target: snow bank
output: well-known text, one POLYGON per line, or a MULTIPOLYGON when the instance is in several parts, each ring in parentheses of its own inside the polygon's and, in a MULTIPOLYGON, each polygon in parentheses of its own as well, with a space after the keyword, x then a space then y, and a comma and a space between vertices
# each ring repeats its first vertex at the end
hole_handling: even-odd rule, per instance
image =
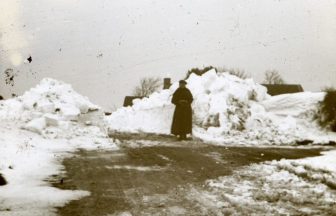
MULTIPOLYGON (((245 117, 249 114, 246 109, 239 109, 242 107, 247 107, 250 101, 261 101, 268 97, 266 90, 263 86, 256 84, 251 79, 247 80, 242 80, 234 76, 224 73, 218 74, 213 70, 204 74, 202 77, 192 74, 188 80, 188 86, 193 94, 194 99, 193 106, 194 113, 193 117, 194 125, 203 128, 214 130, 219 127, 224 131, 228 131, 232 129, 239 129, 244 126, 245 117)), ((171 97, 173 93, 178 87, 178 83, 174 83, 170 89, 161 91, 161 92, 152 94, 149 98, 145 98, 141 100, 135 100, 133 106, 119 109, 107 118, 111 130, 135 132, 140 131, 148 132, 169 134, 170 130, 170 125, 174 109, 174 107, 171 103, 171 97)))
POLYGON ((8 185, 0 186, 0 215, 55 215, 55 207, 60 207, 72 200, 91 195, 86 191, 61 190, 53 187, 46 181, 50 176, 60 174, 64 168, 61 164, 62 159, 78 148, 93 149, 117 149, 115 143, 109 139, 103 125, 99 122, 103 117, 103 113, 99 111, 99 107, 93 104, 86 98, 75 92, 70 85, 48 78, 42 80, 40 84, 26 92, 22 96, 0 102, 0 172, 7 181, 8 185), (85 124, 88 120, 91 124, 85 124), (89 112, 95 110, 97 112, 89 112))
MULTIPOLYGON (((267 94, 266 88, 256 83, 251 79, 244 80, 226 73, 216 73, 215 70, 211 70, 201 76, 192 74, 188 80, 188 87, 191 91, 194 97, 193 108, 193 135, 203 140, 220 144, 292 144, 302 141, 307 141, 321 144, 336 140, 336 133, 328 132, 324 131, 319 127, 314 118, 318 110, 317 103, 323 99, 325 93, 313 93, 307 92, 295 94, 289 94, 272 97, 267 94)), ((171 96, 178 86, 178 83, 174 83, 170 89, 161 91, 153 94, 148 98, 134 101, 133 107, 120 108, 106 119, 110 132, 116 131, 131 132, 144 132, 166 134, 170 134, 170 128, 174 107, 171 103, 171 96)))
POLYGON ((271 116, 271 123, 270 127, 276 128, 279 134, 278 137, 285 141, 285 143, 291 143, 307 141, 317 144, 326 144, 336 141, 336 133, 329 131, 327 131, 320 127, 317 121, 317 116, 319 113, 319 102, 324 99, 325 93, 321 92, 314 93, 310 92, 305 92, 301 93, 280 95, 272 97, 269 99, 262 102, 261 105, 265 107, 266 115, 271 116))
POLYGON ((63 119, 72 120, 76 120, 79 114, 87 113, 90 110, 97 110, 99 107, 91 103, 88 98, 81 95, 74 91, 70 85, 63 82, 59 81, 49 78, 44 78, 37 86, 24 93, 23 95, 16 98, 7 100, 2 104, 0 105, 8 110, 1 112, 1 118, 8 118, 15 119, 18 117, 24 120, 28 117, 24 115, 26 111, 36 112, 36 115, 48 113, 58 113, 63 119))
POLYGON ((70 85, 50 78, 45 78, 35 87, 26 92, 21 96, 0 102, 0 119, 13 120, 27 123, 21 126, 22 127, 33 132, 45 135, 48 133, 48 127, 56 127, 65 129, 61 132, 65 132, 68 128, 69 121, 78 121, 79 115, 88 113, 89 111, 98 110, 99 107, 91 103, 88 98, 81 95, 74 91, 70 85))

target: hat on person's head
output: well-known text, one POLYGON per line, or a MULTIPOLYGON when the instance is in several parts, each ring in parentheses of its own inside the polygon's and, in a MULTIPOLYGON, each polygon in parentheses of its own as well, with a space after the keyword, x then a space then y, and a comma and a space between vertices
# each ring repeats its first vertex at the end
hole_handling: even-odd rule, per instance
POLYGON ((186 84, 188 83, 184 80, 180 80, 179 83, 182 84, 186 84))

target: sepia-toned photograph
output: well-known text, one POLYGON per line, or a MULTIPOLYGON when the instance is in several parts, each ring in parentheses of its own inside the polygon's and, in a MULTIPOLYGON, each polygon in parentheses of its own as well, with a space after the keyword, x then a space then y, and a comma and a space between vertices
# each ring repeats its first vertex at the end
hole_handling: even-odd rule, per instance
POLYGON ((336 0, 0 0, 0 216, 274 216, 336 216, 336 0))

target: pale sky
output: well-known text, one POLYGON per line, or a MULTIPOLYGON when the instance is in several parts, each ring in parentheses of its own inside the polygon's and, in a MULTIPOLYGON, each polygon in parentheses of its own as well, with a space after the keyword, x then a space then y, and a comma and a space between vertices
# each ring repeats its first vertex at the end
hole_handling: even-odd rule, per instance
POLYGON ((336 0, 120 0, 0 0, 0 94, 7 96, 13 93, 21 94, 38 83, 43 77, 52 77, 72 84, 76 91, 89 97, 91 101, 106 108, 121 106, 125 95, 130 95, 141 78, 146 76, 169 77, 176 81, 184 77, 187 70, 193 67, 214 66, 224 66, 244 69, 248 73, 258 82, 262 82, 265 69, 277 69, 281 74, 287 83, 301 83, 305 90, 317 91, 326 86, 336 85, 336 0), (14 87, 5 85, 3 72, 8 68, 13 68, 17 74, 14 87), (30 54, 33 59, 32 64, 22 63, 30 54))

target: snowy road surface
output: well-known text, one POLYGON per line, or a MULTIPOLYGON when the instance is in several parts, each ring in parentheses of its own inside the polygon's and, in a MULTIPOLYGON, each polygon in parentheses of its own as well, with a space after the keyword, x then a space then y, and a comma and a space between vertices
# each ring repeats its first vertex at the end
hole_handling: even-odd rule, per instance
MULTIPOLYGON (((207 146, 201 145, 195 146, 192 141, 180 143, 174 141, 169 144, 165 138, 165 146, 155 146, 156 141, 146 140, 147 147, 126 148, 119 151, 80 151, 74 157, 66 159, 64 163, 67 174, 56 178, 54 186, 64 189, 73 189, 90 191, 91 195, 82 199, 73 201, 64 207, 58 209, 58 213, 65 216, 74 215, 237 215, 332 215, 336 214, 335 204, 336 196, 335 186, 331 180, 336 176, 330 172, 312 169, 307 165, 301 165, 306 159, 301 162, 297 158, 318 158, 319 149, 232 147, 207 146), (64 179, 63 184, 58 183, 60 178, 64 179), (283 158, 294 160, 279 160, 283 158)), ((132 140, 124 142, 142 142, 132 140)))

